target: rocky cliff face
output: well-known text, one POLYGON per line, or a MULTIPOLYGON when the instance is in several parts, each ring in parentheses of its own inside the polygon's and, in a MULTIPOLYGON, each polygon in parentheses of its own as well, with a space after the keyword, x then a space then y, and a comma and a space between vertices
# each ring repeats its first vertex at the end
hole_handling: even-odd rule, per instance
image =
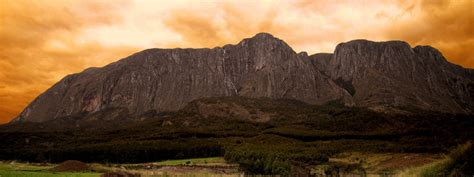
POLYGON ((401 41, 379 42, 374 42, 363 40, 354 40, 337 46, 334 54, 324 67, 325 73, 343 88, 351 92, 352 98, 357 106, 370 107, 377 109, 385 109, 389 107, 413 107, 444 112, 472 113, 474 106, 474 95, 472 91, 473 77, 468 74, 470 71, 456 65, 449 63, 438 50, 428 46, 419 46, 412 48, 406 43, 401 41))
POLYGON ((249 39, 245 39, 236 45, 228 45, 211 49, 151 49, 140 52, 104 67, 88 69, 81 73, 68 76, 55 85, 32 102, 18 118, 18 121, 25 121, 40 122, 72 115, 80 114, 85 115, 102 110, 114 108, 126 108, 131 115, 138 115, 151 110, 162 111, 171 111, 180 109, 192 100, 204 97, 230 96, 237 95, 249 97, 293 98, 315 104, 320 104, 336 98, 342 98, 347 95, 345 91, 339 87, 328 77, 323 75, 311 65, 309 61, 297 54, 284 42, 268 34, 262 33, 249 39))
POLYGON ((317 54, 309 56, 304 52, 297 54, 283 41, 265 33, 260 33, 235 45, 227 45, 210 49, 148 49, 101 68, 90 68, 80 73, 67 76, 34 100, 14 121, 19 122, 43 122, 70 116, 84 116, 105 110, 117 109, 129 115, 139 116, 149 111, 172 111, 180 109, 193 100, 205 97, 233 96, 283 98, 297 99, 312 104, 320 104, 333 100, 342 100, 348 105, 362 106, 383 110, 393 107, 412 107, 447 112, 472 113, 474 109, 474 72, 447 62, 435 48, 419 46, 412 49, 406 42, 395 41, 378 43, 362 40, 351 41, 337 46, 334 54, 317 54))

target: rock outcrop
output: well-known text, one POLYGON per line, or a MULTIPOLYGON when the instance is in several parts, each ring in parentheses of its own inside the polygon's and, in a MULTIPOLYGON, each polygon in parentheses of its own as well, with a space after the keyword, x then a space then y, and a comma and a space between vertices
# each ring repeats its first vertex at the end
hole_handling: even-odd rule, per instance
POLYGON ((102 68, 90 68, 80 73, 67 76, 38 97, 16 118, 13 122, 44 122, 64 117, 88 115, 105 110, 118 109, 137 116, 150 111, 174 111, 184 107, 187 103, 199 98, 229 96, 284 98, 294 99, 313 104, 321 104, 333 100, 342 100, 345 104, 372 108, 382 110, 393 108, 413 107, 429 110, 458 113, 472 113, 474 109, 474 71, 450 63, 434 48, 423 46, 412 48, 406 43, 401 41, 377 42, 358 40, 342 43, 337 46, 334 54, 317 54, 309 56, 304 52, 297 54, 285 42, 266 33, 260 33, 235 45, 227 45, 210 49, 150 49, 139 52, 102 68))
POLYGON ((326 74, 330 76, 334 81, 353 95, 352 99, 357 106, 368 107, 376 109, 385 109, 391 107, 411 107, 444 112, 470 113, 474 110, 473 77, 468 74, 473 70, 468 70, 448 62, 438 50, 428 46, 419 46, 412 48, 405 42, 400 41, 378 42, 374 42, 363 40, 357 40, 339 44, 336 48, 335 53, 323 67, 326 74))

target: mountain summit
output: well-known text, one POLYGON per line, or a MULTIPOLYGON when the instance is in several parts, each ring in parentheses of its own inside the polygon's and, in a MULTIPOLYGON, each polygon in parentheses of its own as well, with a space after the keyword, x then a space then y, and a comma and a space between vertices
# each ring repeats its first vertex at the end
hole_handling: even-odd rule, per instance
POLYGON ((304 52, 297 54, 288 44, 268 33, 259 33, 253 37, 245 39, 237 44, 209 49, 147 49, 101 68, 89 68, 80 73, 68 75, 34 100, 13 122, 42 122, 69 117, 80 117, 107 111, 108 116, 113 120, 114 115, 124 112, 137 117, 151 111, 174 111, 182 108, 188 103, 199 98, 229 96, 284 98, 300 100, 312 104, 323 104, 336 99, 350 106, 361 106, 383 111, 413 107, 420 109, 453 113, 474 113, 474 71, 449 63, 438 50, 431 47, 419 46, 412 48, 405 42, 400 41, 378 42, 356 40, 340 44, 336 48, 334 54, 316 54, 309 56, 304 52))

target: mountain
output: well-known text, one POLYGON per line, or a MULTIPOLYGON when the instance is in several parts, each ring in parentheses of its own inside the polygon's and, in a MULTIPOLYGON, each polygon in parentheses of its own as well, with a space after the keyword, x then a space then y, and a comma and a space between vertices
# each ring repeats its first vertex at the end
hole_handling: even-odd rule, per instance
MULTIPOLYGON (((433 110, 443 112, 466 113, 472 113, 474 106, 474 79, 473 70, 465 69, 459 66, 449 63, 437 49, 427 46, 417 46, 413 48, 405 42, 400 41, 378 42, 374 42, 363 40, 356 40, 345 43, 339 44, 333 54, 325 59, 319 60, 323 72, 351 94, 353 100, 357 106, 367 107, 371 107, 375 109, 386 109, 390 107, 414 107, 427 110, 433 110)), ((316 55, 313 60, 318 60, 316 55)))
POLYGON ((235 45, 227 45, 210 49, 147 49, 101 68, 89 68, 80 73, 67 76, 34 100, 13 122, 42 122, 72 118, 86 118, 90 120, 103 119, 103 114, 108 120, 121 119, 136 119, 149 112, 177 111, 195 99, 210 97, 237 96, 256 98, 262 97, 295 99, 311 104, 322 104, 337 100, 349 106, 367 107, 379 111, 388 111, 412 108, 452 113, 474 113, 474 71, 450 63, 435 48, 424 46, 410 47, 407 43, 399 41, 379 42, 356 40, 340 44, 336 48, 334 54, 316 54, 309 56, 304 52, 296 53, 283 41, 267 33, 260 33, 251 38, 245 39, 235 45))

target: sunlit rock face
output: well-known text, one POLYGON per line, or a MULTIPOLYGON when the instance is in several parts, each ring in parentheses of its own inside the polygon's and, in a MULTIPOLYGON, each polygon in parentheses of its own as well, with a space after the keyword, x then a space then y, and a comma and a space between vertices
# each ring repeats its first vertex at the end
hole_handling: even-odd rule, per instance
POLYGON ((81 117, 106 110, 119 109, 134 117, 150 111, 173 111, 182 108, 188 103, 198 98, 228 96, 287 98, 295 99, 314 104, 322 104, 332 100, 342 100, 346 105, 368 107, 383 111, 389 108, 413 107, 444 112, 472 113, 474 105, 474 72, 447 62, 435 48, 418 46, 412 49, 407 43, 399 41, 379 42, 357 40, 339 44, 333 54, 317 54, 309 56, 304 52, 297 54, 285 42, 266 33, 260 33, 235 45, 227 45, 210 49, 150 49, 142 51, 101 68, 90 68, 80 73, 67 76, 34 100, 14 122, 42 122, 69 116, 81 117))

